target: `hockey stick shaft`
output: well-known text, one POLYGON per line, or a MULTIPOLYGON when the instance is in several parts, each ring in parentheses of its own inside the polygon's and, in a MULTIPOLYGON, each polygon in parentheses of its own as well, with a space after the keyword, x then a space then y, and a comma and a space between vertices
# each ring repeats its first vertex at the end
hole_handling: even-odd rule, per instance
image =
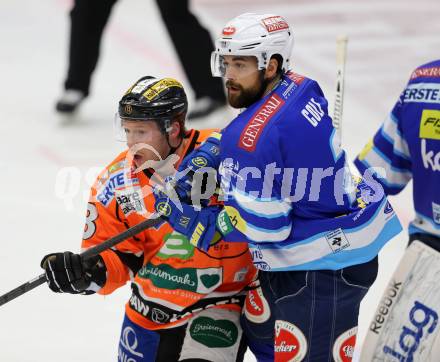
MULTIPOLYGON (((81 254, 82 259, 86 259, 95 256, 127 239, 136 235, 141 232, 158 224, 162 221, 161 217, 157 215, 153 215, 153 218, 148 219, 107 240, 102 243, 88 249, 81 254)), ((37 277, 19 286, 0 297, 0 306, 28 292, 46 282, 45 274, 42 274, 37 277)))
POLYGON ((336 84, 336 89, 334 109, 333 121, 333 125, 341 134, 342 124, 343 103, 344 97, 345 67, 347 49, 348 37, 344 35, 337 38, 336 45, 336 63, 337 67, 336 84))

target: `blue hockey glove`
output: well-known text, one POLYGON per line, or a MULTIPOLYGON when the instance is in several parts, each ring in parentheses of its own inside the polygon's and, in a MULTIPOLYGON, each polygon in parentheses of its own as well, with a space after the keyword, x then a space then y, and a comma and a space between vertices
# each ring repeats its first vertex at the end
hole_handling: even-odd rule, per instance
POLYGON ((218 242, 223 237, 217 226, 217 221, 220 215, 224 214, 220 206, 209 206, 197 211, 193 206, 183 203, 181 203, 177 200, 170 198, 155 187, 153 191, 156 199, 155 204, 156 211, 166 218, 169 224, 178 232, 186 236, 192 245, 207 252, 210 246, 218 242))
MULTIPOLYGON (((191 198, 191 190, 193 186, 194 175, 198 172, 205 172, 209 170, 213 171, 218 169, 220 162, 220 158, 219 154, 221 134, 217 132, 213 132, 202 144, 200 147, 194 150, 186 157, 184 159, 180 165, 177 173, 172 180, 168 180, 173 183, 173 187, 181 200, 187 203, 191 198)), ((200 189, 208 187, 206 185, 200 189)))

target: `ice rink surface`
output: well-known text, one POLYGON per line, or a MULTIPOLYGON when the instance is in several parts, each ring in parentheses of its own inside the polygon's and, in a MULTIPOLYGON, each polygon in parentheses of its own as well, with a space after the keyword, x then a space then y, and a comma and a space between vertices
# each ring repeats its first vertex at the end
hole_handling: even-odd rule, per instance
MULTIPOLYGON (((123 146, 114 142, 112 123, 118 100, 129 85, 143 75, 169 76, 181 79, 191 93, 153 1, 133 0, 120 1, 115 7, 102 48, 102 55, 93 79, 92 94, 74 120, 61 119, 54 111, 54 102, 61 89, 66 67, 69 0, 0 0, 0 102, 1 106, 0 139, 1 200, 0 217, 0 295, 41 273, 39 263, 43 255, 53 251, 78 250, 82 233, 88 187, 96 172, 112 160, 123 146)), ((293 70, 318 80, 332 105, 334 97, 335 69, 335 37, 343 32, 349 36, 343 133, 343 142, 351 158, 358 152, 373 134, 393 105, 414 67, 439 57, 440 43, 440 2, 436 0, 377 0, 373 1, 291 0, 195 0, 192 4, 201 21, 216 35, 226 21, 243 12, 275 13, 286 17, 292 26, 296 38, 293 56, 293 70)), ((115 361, 124 304, 130 293, 128 286, 107 297, 89 296, 55 295, 44 285, 0 308, 0 362, 78 362, 115 361)), ((384 287, 403 252, 407 237, 404 231, 381 251, 379 277, 362 304, 359 329, 360 344, 384 287)), ((410 187, 405 192, 391 200, 405 226, 413 216, 410 187)), ((200 128, 226 125, 235 113, 229 109, 191 126, 200 128)), ((247 361, 256 360, 248 353, 247 361)))

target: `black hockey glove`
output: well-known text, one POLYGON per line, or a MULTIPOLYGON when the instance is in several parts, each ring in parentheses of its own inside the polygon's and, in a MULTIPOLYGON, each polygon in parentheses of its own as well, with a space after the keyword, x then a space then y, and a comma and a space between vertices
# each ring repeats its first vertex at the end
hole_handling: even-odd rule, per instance
POLYGON ((99 290, 105 283, 106 279, 106 267, 101 257, 97 256, 84 260, 82 260, 80 255, 68 251, 63 253, 52 253, 45 256, 41 262, 41 266, 45 271, 48 285, 51 290, 58 293, 85 294, 92 294, 99 290))

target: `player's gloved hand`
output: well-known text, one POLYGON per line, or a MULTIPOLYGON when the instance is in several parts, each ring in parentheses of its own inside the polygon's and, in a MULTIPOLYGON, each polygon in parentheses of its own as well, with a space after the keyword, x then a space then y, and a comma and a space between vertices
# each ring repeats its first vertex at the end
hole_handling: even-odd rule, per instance
POLYGON ((205 172, 209 169, 214 170, 218 170, 220 162, 220 157, 219 153, 221 134, 217 132, 213 132, 202 144, 201 146, 194 150, 186 157, 184 159, 180 165, 176 174, 169 182, 172 182, 172 186, 175 190, 181 201, 188 202, 191 198, 191 191, 193 184, 194 175, 198 172, 205 172))
MULTIPOLYGON (((228 230, 224 228, 220 228, 216 225, 220 215, 223 216, 223 211, 220 206, 208 206, 201 209, 197 210, 192 206, 185 203, 181 203, 177 200, 170 198, 166 195, 156 188, 153 190, 156 199, 155 204, 156 211, 166 218, 169 224, 178 232, 186 236, 192 245, 202 250, 207 251, 211 245, 217 243, 228 230)), ((232 225, 227 217, 229 224, 232 231, 232 225)))
POLYGON ((47 282, 52 291, 60 293, 83 294, 92 294, 99 290, 105 283, 106 279, 106 267, 101 257, 97 256, 82 260, 80 255, 68 251, 63 253, 52 253, 45 256, 41 262, 41 267, 45 270, 47 282))

